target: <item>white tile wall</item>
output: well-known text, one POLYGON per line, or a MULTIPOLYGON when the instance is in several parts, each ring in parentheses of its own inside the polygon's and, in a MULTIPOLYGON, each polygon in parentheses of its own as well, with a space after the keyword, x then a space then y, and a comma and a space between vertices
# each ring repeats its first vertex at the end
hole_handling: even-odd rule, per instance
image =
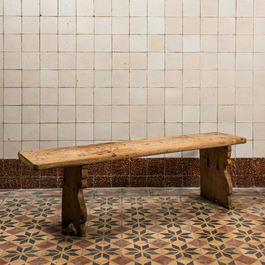
MULTIPOLYGON (((38 0, 1 0, 0 8, 0 158, 17 158, 17 151, 25 150, 101 142, 215 131, 237 134, 248 138, 248 144, 234 148, 233 155, 237 157, 265 157, 265 26, 265 0, 38 0)), ((186 152, 184 157, 197 156, 199 152, 186 152)), ((178 153, 169 155, 178 157, 182 155, 178 153)))

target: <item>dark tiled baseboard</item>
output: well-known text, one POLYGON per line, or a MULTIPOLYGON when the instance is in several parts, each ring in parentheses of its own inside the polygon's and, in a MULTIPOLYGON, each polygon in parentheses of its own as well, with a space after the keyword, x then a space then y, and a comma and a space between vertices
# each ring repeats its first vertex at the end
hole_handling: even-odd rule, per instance
MULTIPOLYGON (((137 158, 135 159, 121 160, 119 161, 90 164, 88 168, 88 187, 198 187, 200 175, 199 164, 199 159, 195 158, 137 158)), ((0 159, 0 189, 28 189, 33 188, 62 188, 63 168, 49 169, 51 170, 36 171, 32 170, 18 160, 14 159, 0 159)), ((238 158, 232 159, 232 165, 228 168, 234 187, 265 187, 265 158, 238 158)))

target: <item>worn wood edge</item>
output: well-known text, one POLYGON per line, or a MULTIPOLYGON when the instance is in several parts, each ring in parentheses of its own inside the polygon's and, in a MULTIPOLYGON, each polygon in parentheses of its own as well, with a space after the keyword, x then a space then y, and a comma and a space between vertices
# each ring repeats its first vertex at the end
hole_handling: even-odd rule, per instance
MULTIPOLYGON (((218 145, 216 144, 216 140, 212 140, 208 143, 204 143, 200 146, 195 148, 192 142, 187 144, 187 148, 182 148, 170 147, 166 150, 162 148, 159 151, 157 146, 151 147, 149 145, 149 151, 145 152, 141 150, 129 155, 119 154, 113 153, 118 150, 112 151, 108 156, 100 157, 97 153, 91 158, 79 158, 78 161, 69 159, 70 160, 58 161, 60 162, 47 163, 35 164, 29 161, 23 154, 24 152, 25 154, 29 151, 23 151, 19 152, 19 159, 26 164, 33 170, 41 170, 58 167, 62 167, 77 166, 108 161, 112 161, 125 159, 139 157, 161 154, 171 153, 176 152, 187 151, 212 148, 225 146, 246 143, 246 138, 238 136, 228 134, 218 133, 214 132, 216 133, 196 134, 178 136, 179 138, 183 138, 187 137, 192 139, 192 137, 200 135, 210 135, 217 134, 222 135, 225 137, 230 137, 232 138, 220 139, 218 145)), ((98 144, 98 146, 110 145, 114 145, 116 144, 121 145, 125 143, 132 142, 140 142, 146 140, 152 141, 154 139, 163 141, 165 138, 170 139, 174 138, 175 136, 171 137, 164 137, 144 139, 113 142, 98 144)), ((51 151, 51 153, 53 149, 67 149, 64 147, 59 148, 43 149, 37 151, 51 151)), ((69 147, 70 148, 74 148, 77 146, 69 147)))
POLYGON ((18 156, 19 160, 31 168, 31 169, 35 170, 39 170, 39 166, 34 164, 28 160, 25 156, 22 156, 24 155, 20 153, 22 152, 18 152, 18 156))

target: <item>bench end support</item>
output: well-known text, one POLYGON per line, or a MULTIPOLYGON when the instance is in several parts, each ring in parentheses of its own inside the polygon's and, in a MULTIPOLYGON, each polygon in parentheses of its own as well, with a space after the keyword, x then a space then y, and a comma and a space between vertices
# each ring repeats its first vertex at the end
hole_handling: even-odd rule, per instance
POLYGON ((62 209, 62 222, 65 224, 73 224, 76 230, 78 236, 82 236, 82 237, 86 235, 86 230, 87 212, 83 194, 83 188, 87 187, 86 183, 87 171, 87 167, 77 166, 71 167, 64 167, 63 186, 62 209))
POLYGON ((205 149, 200 149, 200 176, 201 196, 210 200, 211 201, 216 201, 220 204, 226 208, 231 208, 231 202, 232 204, 231 195, 233 190, 232 186, 232 182, 229 174, 227 168, 231 163, 230 159, 231 153, 231 146, 226 146, 222 147, 205 149))

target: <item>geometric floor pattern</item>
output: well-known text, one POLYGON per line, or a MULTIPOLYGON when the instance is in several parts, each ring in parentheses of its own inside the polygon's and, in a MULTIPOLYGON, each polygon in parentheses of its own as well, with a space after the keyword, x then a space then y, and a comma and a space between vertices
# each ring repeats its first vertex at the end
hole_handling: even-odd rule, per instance
POLYGON ((84 238, 77 237, 73 227, 61 225, 61 189, 43 190, 0 190, 0 264, 43 264, 140 265, 200 265, 204 264, 219 265, 265 265, 265 188, 234 189, 232 198, 233 208, 229 210, 201 198, 199 189, 175 188, 140 188, 109 188, 107 189, 84 189, 84 195, 88 213, 87 234, 84 238))

